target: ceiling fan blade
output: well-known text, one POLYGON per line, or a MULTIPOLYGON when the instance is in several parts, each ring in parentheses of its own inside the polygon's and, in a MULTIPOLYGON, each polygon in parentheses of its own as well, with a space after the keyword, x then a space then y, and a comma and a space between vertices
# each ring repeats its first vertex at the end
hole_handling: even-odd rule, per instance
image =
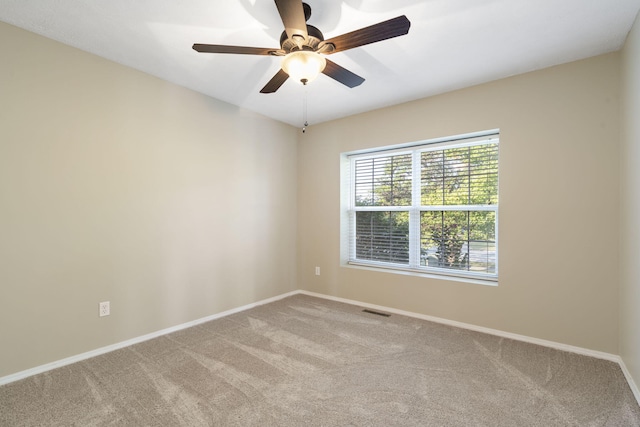
POLYGON ((305 40, 308 36, 304 8, 301 0, 274 0, 285 28, 285 30, 289 39, 298 39, 305 40))
POLYGON ((410 27, 410 22, 406 16, 403 15, 398 17, 335 37, 324 41, 321 45, 331 44, 335 45, 335 49, 326 51, 326 54, 329 54, 346 50, 407 34, 410 27))
POLYGON ((365 79, 348 70, 333 62, 327 59, 326 62, 326 66, 322 72, 326 75, 343 84, 351 88, 355 87, 363 83, 365 79))
POLYGON ((289 77, 289 76, 284 70, 280 69, 268 83, 261 89, 260 93, 264 93, 264 94, 276 92, 289 77))
POLYGON ((274 55, 279 49, 265 48, 250 47, 236 46, 222 45, 200 44, 194 44, 192 48, 198 52, 205 53, 217 53, 238 54, 261 55, 274 55))

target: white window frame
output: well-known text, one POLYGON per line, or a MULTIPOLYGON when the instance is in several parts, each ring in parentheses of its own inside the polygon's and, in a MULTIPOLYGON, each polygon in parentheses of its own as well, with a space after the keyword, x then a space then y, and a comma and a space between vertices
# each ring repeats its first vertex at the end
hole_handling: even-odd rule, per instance
POLYGON ((341 174, 341 256, 342 264, 347 266, 378 269, 390 272, 423 275, 448 279, 468 281, 486 284, 498 284, 498 204, 486 205, 469 205, 421 206, 421 185, 420 168, 414 166, 420 164, 420 157, 423 152, 496 143, 499 150, 499 129, 475 133, 366 150, 342 153, 341 174), (490 211, 495 213, 495 272, 491 273, 423 266, 420 261, 420 213, 426 211, 490 211), (412 173, 412 206, 355 206, 355 161, 364 158, 384 157, 412 153, 413 164, 412 173), (409 265, 386 262, 355 259, 355 241, 356 235, 355 220, 357 211, 400 211, 409 213, 409 265))

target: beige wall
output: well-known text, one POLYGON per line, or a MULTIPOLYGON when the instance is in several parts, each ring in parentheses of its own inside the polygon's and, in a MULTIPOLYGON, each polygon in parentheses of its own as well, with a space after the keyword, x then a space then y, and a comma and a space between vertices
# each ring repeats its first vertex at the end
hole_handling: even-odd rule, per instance
POLYGON ((609 353, 618 354, 618 229, 619 201, 618 161, 619 121, 619 53, 614 53, 547 69, 328 123, 310 127, 298 147, 299 192, 298 197, 298 281, 301 289, 420 313, 609 353), (339 180, 340 152, 486 130, 501 129, 499 235, 500 279, 497 287, 356 269, 340 265, 340 229, 339 180), (321 276, 314 276, 314 266, 321 266, 321 276))
POLYGON ((623 91, 622 124, 621 175, 622 188, 621 195, 621 256, 620 319, 620 354, 636 384, 640 386, 640 274, 638 270, 640 249, 640 18, 636 18, 635 24, 629 36, 622 54, 622 83, 623 91))
POLYGON ((0 377, 300 288, 621 355, 638 381, 640 374, 639 333, 640 285, 632 269, 637 253, 640 182, 638 115, 639 57, 638 23, 622 55, 626 114, 622 150, 618 150, 620 53, 610 54, 311 127, 296 146, 298 130, 7 25, 0 25, 0 184, 0 377), (484 130, 501 128, 500 282, 495 287, 340 267, 339 157, 341 152, 484 130), (111 300, 112 316, 97 317, 97 302, 111 300), (622 292, 618 300, 618 258, 622 263, 622 292), (618 164, 623 158, 623 189, 620 198, 618 164), (314 276, 314 266, 321 266, 322 276, 314 276), (617 217, 623 218, 621 240, 617 217))
POLYGON ((0 22, 0 300, 0 377, 294 290, 296 270, 296 129, 248 112, 0 22), (111 301, 111 317, 98 318, 98 301, 111 301))

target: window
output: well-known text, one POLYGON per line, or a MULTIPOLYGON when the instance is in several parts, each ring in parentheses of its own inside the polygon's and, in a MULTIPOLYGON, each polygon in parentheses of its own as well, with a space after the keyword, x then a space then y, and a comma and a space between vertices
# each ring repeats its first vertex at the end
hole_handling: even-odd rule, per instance
POLYGON ((353 264, 491 280, 497 280, 498 165, 498 134, 491 133, 422 144, 346 155, 348 163, 348 263, 353 264))

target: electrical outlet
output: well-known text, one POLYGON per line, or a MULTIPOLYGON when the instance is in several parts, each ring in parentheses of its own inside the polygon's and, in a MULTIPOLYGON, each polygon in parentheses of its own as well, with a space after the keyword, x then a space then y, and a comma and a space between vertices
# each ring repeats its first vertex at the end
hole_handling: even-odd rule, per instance
POLYGON ((108 301, 104 302, 100 302, 99 305, 99 316, 102 317, 110 315, 110 302, 108 301))
POLYGON ((319 277, 320 273, 320 268, 321 267, 317 266, 315 268, 315 275, 318 275, 319 277))

